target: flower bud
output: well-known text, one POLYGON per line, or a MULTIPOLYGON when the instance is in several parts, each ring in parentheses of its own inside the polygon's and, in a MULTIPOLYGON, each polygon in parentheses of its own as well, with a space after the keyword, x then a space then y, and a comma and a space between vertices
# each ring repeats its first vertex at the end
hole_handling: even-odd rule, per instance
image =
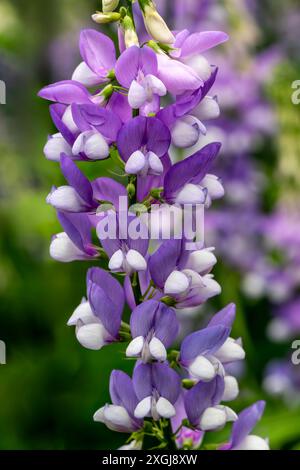
POLYGON ((124 31, 124 40, 126 48, 128 48, 134 45, 138 46, 139 48, 139 40, 136 32, 131 18, 127 15, 126 15, 123 20, 122 24, 124 31))
POLYGON ((119 13, 113 12, 104 13, 102 12, 96 12, 96 13, 92 15, 92 20, 99 24, 104 24, 118 21, 120 18, 121 17, 119 13))
POLYGON ((102 4, 103 12, 105 13, 114 11, 118 6, 119 2, 119 0, 102 0, 102 4))
POLYGON ((139 0, 143 13, 145 26, 148 32, 156 41, 167 44, 172 44, 176 41, 174 36, 163 19, 159 14, 156 9, 152 1, 146 0, 139 0))

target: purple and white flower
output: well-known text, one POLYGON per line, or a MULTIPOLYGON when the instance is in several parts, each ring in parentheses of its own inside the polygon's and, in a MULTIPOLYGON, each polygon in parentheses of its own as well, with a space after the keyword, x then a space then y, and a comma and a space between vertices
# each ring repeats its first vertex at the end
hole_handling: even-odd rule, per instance
MULTIPOLYGON (((232 339, 229 336, 235 316, 235 304, 230 304, 213 317, 207 327, 203 329, 190 334, 182 342, 179 361, 183 367, 187 368, 191 377, 197 380, 208 382, 214 379, 217 374, 225 376, 224 365, 230 363, 244 359, 245 353, 239 342, 232 339)), ((235 399, 238 392, 235 379, 230 376, 226 381, 226 386, 224 390, 224 401, 230 401, 235 399)))
POLYGON ((87 274, 87 296, 88 300, 84 299, 80 305, 76 308, 73 314, 68 321, 68 326, 76 326, 76 336, 81 345, 88 349, 99 350, 105 345, 118 340, 118 337, 125 300, 123 288, 118 281, 105 271, 99 268, 91 268, 87 274))
POLYGON ((230 442, 220 447, 220 450, 269 450, 269 445, 268 440, 262 438, 258 436, 250 434, 253 429, 257 423, 261 418, 264 411, 265 405, 265 401, 259 401, 242 411, 239 415, 233 426, 230 442))
POLYGON ((114 370, 111 374, 110 381, 110 394, 112 402, 112 406, 108 404, 96 411, 94 415, 94 421, 103 423, 110 429, 117 432, 132 433, 143 427, 143 421, 135 416, 134 412, 138 403, 138 398, 135 392, 133 381, 128 375, 121 371, 114 370))
POLYGON ((191 390, 187 391, 184 398, 185 408, 189 421, 195 428, 201 431, 215 431, 223 428, 227 422, 235 421, 237 420, 237 416, 231 408, 220 404, 224 393, 224 378, 218 375, 214 379, 209 382, 200 382, 194 386, 191 390))
POLYGON ((166 305, 155 300, 148 300, 136 307, 131 314, 130 324, 132 339, 127 348, 126 353, 126 357, 140 357, 144 363, 152 361, 150 360, 165 361, 167 358, 167 348, 171 346, 175 341, 179 330, 179 324, 174 310, 166 305))
POLYGON ((179 396, 180 390, 180 378, 176 372, 166 363, 155 363, 151 364, 138 364, 135 369, 133 375, 133 386, 138 399, 138 403, 134 411, 134 416, 139 419, 143 419, 150 416, 155 422, 161 418, 170 418, 176 415, 176 411, 174 406, 179 396))

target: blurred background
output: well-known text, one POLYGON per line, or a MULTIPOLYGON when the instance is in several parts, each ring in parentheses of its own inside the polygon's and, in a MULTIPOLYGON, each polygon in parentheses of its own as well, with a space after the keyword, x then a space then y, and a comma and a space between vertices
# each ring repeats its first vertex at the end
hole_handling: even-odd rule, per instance
MULTIPOLYGON (((292 364, 292 342, 300 337, 300 93, 292 100, 294 82, 300 79, 300 9, 297 1, 251 0, 157 0, 158 7, 174 30, 188 27, 191 31, 222 29, 230 34, 231 41, 209 56, 210 62, 219 65, 219 77, 213 91, 218 95, 222 111, 220 118, 208 124, 209 133, 201 142, 202 147, 208 140, 221 139, 223 150, 215 172, 223 178, 227 193, 224 202, 210 210, 206 221, 208 243, 216 246, 219 263, 214 272, 223 289, 222 295, 211 301, 199 312, 182 313, 183 328, 200 327, 206 316, 232 301, 237 304, 238 314, 233 336, 243 336, 247 357, 246 365, 239 371, 241 393, 235 407, 238 411, 257 399, 267 399, 267 409, 259 428, 260 435, 269 436, 272 449, 300 449, 300 367, 292 364)), ((122 360, 122 346, 118 345, 95 352, 83 349, 76 341, 73 330, 66 327, 67 320, 85 292, 85 275, 89 263, 58 264, 50 259, 48 251, 50 236, 60 230, 53 210, 44 202, 51 186, 63 183, 58 165, 43 158, 43 148, 48 134, 56 132, 49 117, 47 104, 35 96, 39 89, 48 83, 69 78, 80 60, 77 46, 79 30, 92 26, 89 15, 101 7, 99 0, 53 0, 41 3, 37 0, 0 0, 0 79, 6 83, 6 104, 0 104, 0 336, 7 346, 7 364, 0 367, 0 449, 113 449, 124 443, 126 436, 110 432, 103 426, 92 421, 93 412, 108 400, 108 381, 111 369, 118 368, 130 371, 133 363, 122 360)), ((219 442, 227 438, 228 430, 220 433, 219 442)))

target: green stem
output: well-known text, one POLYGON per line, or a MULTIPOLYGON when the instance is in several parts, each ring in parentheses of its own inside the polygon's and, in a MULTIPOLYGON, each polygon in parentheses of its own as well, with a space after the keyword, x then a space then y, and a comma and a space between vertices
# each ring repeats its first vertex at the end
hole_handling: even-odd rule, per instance
POLYGON ((169 419, 165 434, 165 439, 167 443, 167 449, 170 450, 178 450, 174 439, 171 425, 171 421, 169 419))
POLYGON ((134 295, 135 301, 136 301, 136 305, 138 305, 141 303, 142 297, 139 280, 137 271, 132 275, 131 279, 131 283, 134 295))

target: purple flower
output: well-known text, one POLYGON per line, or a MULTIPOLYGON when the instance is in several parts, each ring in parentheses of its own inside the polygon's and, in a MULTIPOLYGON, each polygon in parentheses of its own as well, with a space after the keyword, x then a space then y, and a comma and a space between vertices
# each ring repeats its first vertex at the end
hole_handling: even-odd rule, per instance
MULTIPOLYGON (((173 165, 167 172, 164 179, 164 191, 163 196, 166 201, 170 203, 187 204, 204 204, 208 195, 212 200, 216 194, 220 198, 222 194, 217 189, 214 195, 214 191, 209 195, 209 188, 206 187, 206 181, 203 179, 207 176, 208 172, 217 156, 219 152, 221 145, 220 143, 211 143, 206 146, 188 158, 173 165)), ((213 183, 213 187, 215 190, 215 186, 213 183)))
POLYGON ((171 420, 172 429, 174 433, 179 429, 179 431, 176 435, 176 444, 179 449, 195 449, 199 448, 204 436, 203 432, 195 429, 195 430, 190 429, 185 426, 181 426, 184 419, 187 419, 184 403, 184 397, 183 393, 181 393, 175 405, 176 410, 176 414, 171 420))
POLYGON ((98 178, 91 183, 68 156, 62 155, 60 159, 62 172, 69 184, 68 186, 62 186, 58 188, 53 188, 46 201, 61 212, 72 213, 94 213, 99 205, 99 201, 110 201, 117 206, 118 202, 118 196, 122 195, 127 197, 127 191, 122 185, 109 178, 98 178))
POLYGON ((105 345, 117 340, 125 301, 124 290, 117 280, 112 277, 109 273, 99 268, 91 268, 87 274, 87 292, 88 302, 84 299, 74 312, 68 322, 69 326, 76 325, 76 336, 81 345, 89 349, 98 350, 105 345))
MULTIPOLYGON (((229 336, 235 316, 235 304, 230 304, 213 317, 211 321, 206 328, 195 332, 187 336, 182 343, 180 353, 180 362, 183 367, 187 368, 192 378, 203 381, 211 381, 218 373, 225 377, 225 372, 223 364, 230 363, 244 359, 245 353, 240 344, 229 337, 229 336)), ((236 383, 230 378, 227 382, 226 397, 226 401, 235 398, 236 383)))
POLYGON ((204 52, 222 43, 226 42, 229 38, 226 33, 219 31, 205 31, 191 34, 188 30, 184 30, 176 34, 176 39, 174 44, 175 50, 170 54, 175 58, 176 58, 193 69, 202 80, 207 80, 210 76, 212 68, 206 58, 201 54, 204 52))
POLYGON ((201 431, 215 431, 223 428, 226 422, 237 420, 237 415, 228 407, 220 404, 224 391, 224 381, 223 377, 217 375, 214 379, 209 382, 200 382, 194 386, 191 390, 187 391, 184 398, 185 408, 190 423, 197 429, 201 431))
POLYGON ((230 442, 220 447, 220 450, 269 450, 269 446, 267 441, 257 436, 250 434, 253 429, 257 423, 261 418, 264 411, 265 405, 265 401, 259 401, 244 410, 239 414, 237 419, 233 426, 231 438, 230 442))
MULTIPOLYGON (((116 64, 116 76, 119 82, 123 87, 128 88, 128 101, 130 106, 134 109, 139 109, 150 103, 154 106, 152 110, 154 112, 159 110, 159 97, 166 95, 167 90, 163 82, 158 77, 158 71, 157 56, 153 50, 146 46, 142 48, 136 46, 132 46, 122 53, 116 64)), ((143 109, 140 113, 143 114, 143 109)))
POLYGON ((85 133, 85 132, 96 131, 101 134, 101 135, 109 145, 116 142, 118 133, 122 124, 121 118, 113 111, 106 108, 100 107, 93 103, 87 104, 74 103, 71 108, 73 119, 80 132, 85 133))
POLYGON ((106 405, 98 410, 94 415, 94 420, 105 424, 111 430, 119 432, 132 433, 143 427, 143 421, 134 417, 134 411, 137 405, 138 401, 131 378, 128 375, 121 371, 114 370, 111 374, 110 381, 110 394, 113 405, 106 405))
POLYGON ((116 55, 114 43, 109 37, 95 30, 89 29, 81 31, 79 43, 80 52, 83 60, 74 71, 72 79, 88 87, 95 86, 106 82, 110 80, 109 74, 114 69, 116 61, 116 55))
POLYGON ((166 305, 155 300, 149 300, 144 302, 134 309, 131 315, 130 321, 131 333, 133 339, 129 344, 126 351, 126 356, 131 357, 141 357, 144 363, 152 360, 165 361, 167 357, 167 353, 166 349, 171 346, 176 339, 179 328, 179 324, 174 310, 166 305))
POLYGON ((133 386, 138 399, 138 403, 134 411, 134 417, 141 419, 147 417, 151 417, 156 421, 162 418, 171 418, 177 413, 174 406, 178 398, 180 391, 180 378, 176 372, 166 363, 154 363, 152 364, 138 364, 135 369, 133 375, 133 386))
POLYGON ((168 91, 172 94, 176 96, 182 94, 188 90, 194 90, 198 89, 203 85, 203 81, 193 69, 187 65, 177 60, 170 58, 167 54, 161 53, 157 54, 158 70, 157 74, 159 79, 163 82, 168 91))
POLYGON ((58 218, 64 230, 64 232, 58 234, 53 237, 50 247, 50 254, 53 259, 63 262, 70 262, 76 260, 90 260, 99 256, 97 249, 92 243, 91 236, 91 232, 92 224, 87 214, 66 214, 58 212, 58 218))
POLYGON ((157 118, 161 119, 169 128, 171 132, 172 141, 175 146, 182 148, 187 148, 194 145, 198 142, 200 135, 206 135, 206 128, 202 121, 213 119, 219 116, 220 111, 218 103, 216 98, 206 96, 216 80, 217 71, 216 67, 208 79, 197 89, 193 91, 188 91, 176 98, 176 102, 160 110, 157 114, 157 118))
POLYGON ((168 295, 173 297, 176 302, 176 308, 182 308, 192 306, 197 306, 204 302, 209 298, 220 293, 220 287, 216 281, 208 274, 216 262, 216 258, 210 249, 197 250, 192 252, 185 249, 186 240, 165 240, 155 253, 149 258, 149 269, 151 277, 157 288, 161 291, 162 295, 168 295))
POLYGON ((119 152, 122 158, 125 162, 125 171, 129 174, 138 174, 137 191, 138 201, 146 197, 152 188, 162 186, 164 173, 169 168, 171 164, 167 153, 169 149, 171 139, 169 130, 161 121, 153 117, 149 118, 140 116, 131 120, 122 127, 118 135, 117 143, 119 152))

